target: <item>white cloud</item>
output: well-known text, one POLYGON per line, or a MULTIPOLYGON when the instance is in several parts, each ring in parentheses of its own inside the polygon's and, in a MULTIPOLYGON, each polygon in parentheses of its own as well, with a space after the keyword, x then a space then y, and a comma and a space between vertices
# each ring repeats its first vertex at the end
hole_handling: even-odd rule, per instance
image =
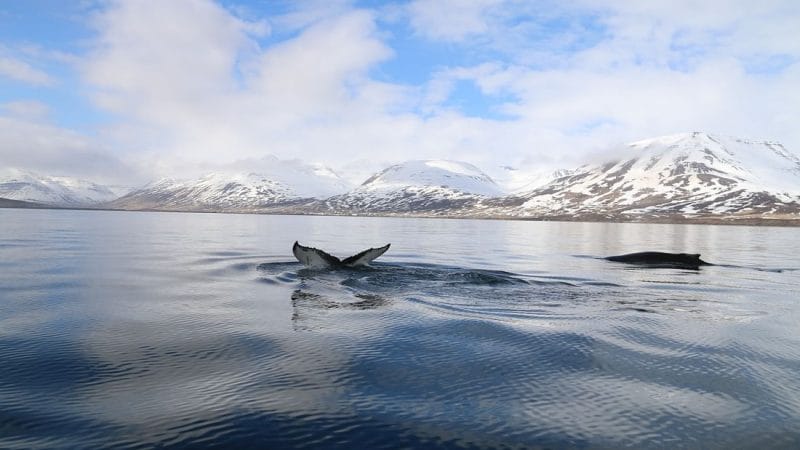
POLYGON ((501 4, 504 0, 415 0, 409 4, 408 8, 412 27, 420 34, 429 38, 447 41, 461 41, 468 37, 487 33, 493 21, 489 14, 490 8, 501 4))
POLYGON ((789 118, 800 117, 800 103, 794 101, 800 91, 800 40, 796 39, 800 16, 793 2, 780 1, 750 2, 712 1, 708 2, 676 1, 631 2, 614 0, 575 2, 568 5, 510 1, 486 5, 475 25, 463 27, 471 32, 437 35, 437 29, 447 30, 451 25, 447 2, 426 2, 426 9, 440 8, 437 14, 419 9, 416 3, 409 7, 413 22, 425 37, 461 44, 466 52, 475 46, 505 53, 507 59, 488 59, 483 63, 468 67, 450 67, 437 73, 430 83, 424 111, 436 110, 450 96, 455 80, 473 80, 486 94, 507 93, 506 104, 497 105, 516 119, 503 125, 489 122, 472 124, 504 150, 499 155, 532 163, 567 164, 619 142, 696 129, 754 138, 780 140, 800 152, 800 135, 789 118))
POLYGON ((99 182, 112 183, 140 183, 146 180, 145 175, 135 167, 124 163, 113 155, 111 151, 94 141, 80 134, 44 122, 0 115, 0 160, 3 164, 1 168, 19 168, 51 175, 77 176, 99 182))
POLYGON ((505 156, 526 155, 528 161, 563 165, 578 164, 587 154, 602 151, 626 141, 684 131, 699 130, 757 139, 778 139, 796 150, 800 135, 789 119, 798 116, 799 66, 779 76, 751 77, 737 62, 728 60, 707 62, 689 73, 634 66, 627 66, 603 72, 581 69, 540 71, 515 66, 488 72, 482 67, 474 71, 475 83, 488 89, 501 89, 513 92, 517 100, 505 105, 505 112, 518 118, 504 128, 487 128, 485 132, 495 132, 496 142, 513 147, 505 156))
POLYGON ((87 80, 96 88, 95 97, 99 105, 122 116, 126 125, 113 130, 111 136, 118 136, 119 145, 131 146, 131 138, 147 147, 160 144, 161 155, 166 158, 223 162, 273 153, 285 158, 300 156, 311 159, 342 160, 331 152, 331 145, 337 145, 342 158, 363 151, 359 122, 382 122, 385 110, 401 99, 403 89, 370 80, 367 70, 391 55, 391 50, 377 38, 373 14, 365 11, 352 11, 317 21, 293 39, 262 49, 249 31, 249 25, 210 2, 193 0, 157 3, 136 1, 117 4, 98 18, 99 45, 84 65, 87 80))
POLYGON ((0 111, 4 111, 8 116, 35 121, 39 121, 47 118, 50 112, 50 107, 46 104, 42 102, 34 100, 19 100, 0 104, 0 111))
POLYGON ((613 65, 624 63, 669 65, 685 58, 723 57, 743 59, 760 55, 782 55, 800 57, 800 44, 796 30, 800 28, 800 13, 795 2, 788 0, 768 0, 760 2, 741 0, 712 0, 701 2, 690 0, 656 0, 644 2, 632 2, 624 0, 580 0, 569 2, 502 0, 463 1, 457 0, 423 1, 410 2, 406 9, 411 24, 418 34, 429 39, 464 45, 467 51, 485 49, 502 52, 515 63, 536 67, 564 67, 576 62, 589 62, 593 56, 595 62, 613 65))
POLYGON ((277 30, 282 31, 294 31, 303 29, 320 21, 333 17, 347 13, 353 9, 354 0, 295 0, 290 3, 291 10, 283 14, 275 16, 270 18, 270 23, 274 25, 277 30))
POLYGON ((290 120, 297 118, 316 121, 334 119, 344 112, 343 108, 357 101, 359 106, 364 106, 384 94, 376 83, 371 83, 366 76, 366 69, 390 56, 391 50, 371 35, 375 32, 372 16, 367 12, 358 11, 315 24, 296 38, 268 49, 259 59, 256 67, 248 81, 249 92, 264 102, 262 108, 271 115, 290 116, 290 120), (369 91, 370 96, 364 96, 365 91, 369 91))
MULTIPOLYGON (((404 17, 420 38, 444 41, 452 51, 469 53, 475 65, 446 67, 446 60, 425 84, 412 85, 377 81, 373 73, 396 55, 378 12, 354 9, 348 2, 302 2, 286 15, 266 18, 229 10, 209 0, 175 0, 168 2, 122 0, 106 3, 93 22, 98 35, 79 67, 94 101, 117 120, 97 133, 97 142, 49 125, 27 123, 16 131, 43 132, 54 142, 72 142, 71 147, 93 155, 112 147, 125 161, 135 160, 164 176, 182 170, 198 170, 270 154, 339 166, 358 183, 367 170, 405 159, 447 158, 469 161, 491 173, 496 166, 566 167, 619 142, 696 129, 755 138, 778 139, 800 152, 796 120, 800 113, 800 42, 795 37, 798 17, 786 3, 658 2, 589 2, 566 5, 515 1, 469 1, 411 2, 404 17), (467 80, 488 95, 505 99, 495 105, 509 116, 506 120, 468 117, 448 102, 457 82, 467 80), (749 64, 772 55, 784 55, 783 66, 769 73, 752 73, 749 64), (292 37, 275 43, 266 34, 279 31, 292 37)), ((18 123, 26 105, 6 106, 9 113, 16 107, 18 123)), ((55 150, 39 151, 57 161, 55 150)), ((397 10, 388 8, 396 25, 397 10)))
POLYGON ((54 79, 45 72, 34 67, 25 61, 0 53, 0 76, 6 77, 16 81, 19 81, 33 85, 40 86, 50 86, 54 85, 54 79))
POLYGON ((101 106, 120 114, 152 117, 156 120, 171 121, 184 106, 201 105, 204 98, 234 92, 237 87, 234 77, 239 49, 248 44, 247 36, 248 24, 237 19, 212 2, 201 0, 183 0, 157 3, 139 0, 113 2, 111 7, 96 17, 96 26, 99 32, 94 51, 84 66, 86 79, 98 90, 98 101, 101 106), (155 103, 162 108, 150 109, 155 103))

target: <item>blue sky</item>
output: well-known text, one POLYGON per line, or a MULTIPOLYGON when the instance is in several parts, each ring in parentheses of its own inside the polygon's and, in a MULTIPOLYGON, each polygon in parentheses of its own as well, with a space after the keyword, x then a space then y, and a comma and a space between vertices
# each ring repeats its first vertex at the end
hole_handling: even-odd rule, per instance
POLYGON ((328 164, 354 181, 383 165, 407 159, 448 158, 472 162, 493 175, 500 166, 517 166, 520 176, 595 160, 626 141, 696 130, 764 140, 777 140, 800 153, 800 38, 800 7, 795 1, 597 1, 441 0, 392 2, 227 0, 87 0, 81 1, 33 0, 24 2, 0 1, 0 165, 106 181, 139 182, 166 175, 188 175, 235 165, 257 165, 265 155, 328 164))

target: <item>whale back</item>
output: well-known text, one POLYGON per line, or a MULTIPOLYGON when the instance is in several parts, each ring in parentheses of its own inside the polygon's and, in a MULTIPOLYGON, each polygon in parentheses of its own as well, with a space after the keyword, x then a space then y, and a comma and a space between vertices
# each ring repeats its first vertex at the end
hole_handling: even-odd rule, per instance
POLYGON ((712 265, 700 259, 700 254, 677 253, 655 252, 640 252, 622 255, 612 256, 605 258, 610 261, 620 262, 630 264, 659 267, 696 268, 705 265, 712 265))

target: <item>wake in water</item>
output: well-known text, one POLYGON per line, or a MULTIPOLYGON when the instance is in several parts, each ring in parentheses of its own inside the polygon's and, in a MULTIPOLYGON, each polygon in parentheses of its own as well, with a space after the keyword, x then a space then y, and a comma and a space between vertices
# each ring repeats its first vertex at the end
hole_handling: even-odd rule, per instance
MULTIPOLYGON (((347 314, 390 307, 398 302, 419 305, 432 311, 459 317, 469 317, 495 321, 523 320, 544 321, 598 317, 621 312, 670 314, 700 313, 705 316, 715 309, 699 307, 709 303, 708 287, 700 280, 692 280, 680 277, 679 273, 701 275, 699 270, 682 268, 674 275, 653 269, 652 275, 624 285, 602 280, 544 274, 530 275, 498 270, 489 270, 423 263, 376 263, 371 266, 353 268, 343 267, 333 270, 313 270, 294 262, 272 262, 257 265, 258 281, 288 287, 295 325, 319 319, 318 323, 300 326, 303 330, 335 325, 331 317, 321 318, 320 314, 347 314)), ((633 269, 648 275, 647 267, 620 265, 626 270, 633 269)), ((728 319, 743 315, 735 311, 718 314, 728 319)), ((739 266, 716 265, 723 268, 752 269, 739 266)), ((761 269, 761 271, 780 272, 788 269, 761 269)))
POLYGON ((324 291, 326 289, 341 293, 346 291, 396 295, 417 292, 428 294, 449 293, 461 293, 475 289, 496 288, 501 293, 509 289, 538 285, 574 285, 566 281, 548 279, 540 280, 506 271, 471 269, 430 264, 400 264, 384 263, 366 267, 344 268, 323 271, 304 268, 298 264, 279 262, 275 263, 264 263, 257 266, 261 281, 269 283, 296 283, 300 290, 315 289, 324 291))
POLYGON ((602 283, 591 280, 563 279, 556 277, 538 277, 497 270, 473 269, 435 264, 381 263, 366 267, 331 270, 312 270, 295 263, 276 262, 257 265, 260 282, 288 285, 292 288, 291 298, 295 322, 313 316, 315 312, 349 312, 371 310, 387 307, 399 301, 422 306, 438 312, 452 315, 478 317, 489 320, 510 320, 524 318, 553 318, 569 316, 569 310, 582 307, 585 302, 597 297, 600 292, 620 287, 612 283, 602 283))

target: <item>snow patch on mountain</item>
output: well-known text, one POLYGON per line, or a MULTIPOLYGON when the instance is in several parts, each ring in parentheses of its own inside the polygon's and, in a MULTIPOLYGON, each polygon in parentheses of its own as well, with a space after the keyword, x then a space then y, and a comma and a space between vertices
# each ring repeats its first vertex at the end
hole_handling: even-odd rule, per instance
POLYGON ((204 210, 209 209, 218 210, 248 208, 289 201, 298 198, 288 186, 257 174, 208 174, 194 180, 163 179, 149 184, 111 203, 110 207, 129 209, 151 209, 204 210))
POLYGON ((631 169, 637 169, 642 178, 647 178, 652 182, 657 180, 656 174, 665 174, 669 169, 666 165, 672 162, 680 163, 696 173, 725 173, 738 181, 741 186, 753 189, 800 194, 800 158, 786 150, 781 143, 766 141, 754 141, 695 132, 674 135, 634 142, 628 146, 639 153, 638 159, 653 161, 648 165, 639 164, 631 169))
POLYGON ((320 199, 344 193, 350 190, 353 186, 342 178, 333 169, 321 164, 308 164, 298 160, 281 160, 271 155, 260 160, 257 166, 248 171, 224 172, 218 174, 221 176, 230 175, 238 177, 254 175, 261 178, 271 180, 282 185, 291 190, 292 196, 303 198, 315 198, 320 199))
POLYGON ((414 160, 391 166, 373 175, 357 188, 346 194, 333 197, 325 201, 327 211, 359 213, 406 213, 414 211, 434 212, 464 208, 484 198, 501 196, 505 193, 491 178, 476 167, 464 162, 445 160, 414 160))
POLYGON ((388 191, 409 188, 429 188, 436 187, 451 191, 456 191, 461 193, 491 197, 503 195, 503 191, 491 178, 476 167, 468 163, 448 160, 417 160, 391 166, 369 178, 355 190, 365 192, 388 191))
POLYGON ((291 204, 302 200, 321 199, 345 192, 349 189, 350 185, 339 177, 333 170, 321 165, 306 165, 296 161, 281 161, 274 158, 263 173, 246 172, 240 173, 224 172, 207 174, 196 179, 190 180, 163 179, 136 190, 113 202, 108 206, 119 208, 146 209, 227 210, 248 210, 283 204, 291 204))
POLYGON ((580 169, 560 169, 554 170, 544 169, 546 170, 532 171, 526 172, 526 182, 520 186, 516 187, 513 191, 515 193, 522 193, 534 190, 553 182, 558 179, 570 176, 578 172, 580 169))
POLYGON ((38 203, 48 205, 73 207, 94 206, 115 199, 121 195, 124 188, 117 187, 113 188, 88 181, 70 177, 60 176, 46 176, 23 170, 9 168, 0 171, 0 197, 15 200, 38 203))
POLYGON ((793 209, 800 199, 800 159, 778 143, 749 141, 695 132, 674 135, 634 142, 628 146, 629 158, 604 164, 582 167, 566 176, 519 196, 527 199, 521 206, 524 215, 551 214, 650 214, 655 213, 704 214, 729 214, 749 211, 756 213, 782 213, 793 209))

